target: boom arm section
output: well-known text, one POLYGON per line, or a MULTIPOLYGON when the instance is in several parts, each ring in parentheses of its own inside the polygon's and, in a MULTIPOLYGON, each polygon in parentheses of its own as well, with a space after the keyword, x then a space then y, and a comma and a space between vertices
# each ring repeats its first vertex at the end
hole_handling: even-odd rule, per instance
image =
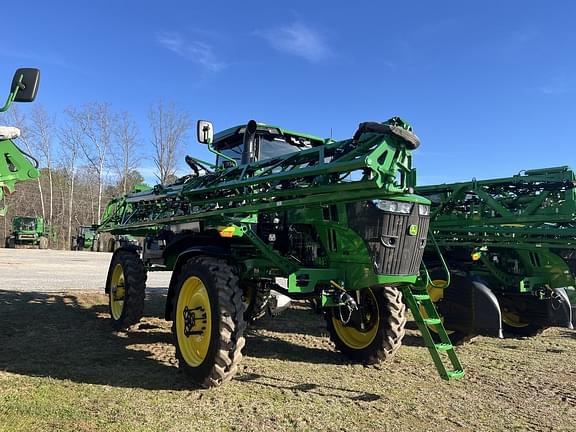
MULTIPOLYGON (((0 126, 0 201, 3 201, 4 195, 14 192, 16 182, 39 178, 38 161, 17 147, 12 140, 20 135, 20 131, 14 127, 10 127, 0 126)), ((13 78, 9 95, 7 100, 4 106, 0 108, 0 112, 6 112, 13 102, 31 102, 35 99, 38 88, 40 74, 39 70, 30 68, 21 68, 16 71, 13 78)), ((6 208, 0 207, 0 216, 6 215, 6 208)))
MULTIPOLYGON (((5 195, 14 192, 16 182, 34 179, 39 177, 38 165, 37 161, 18 148, 10 139, 0 139, 0 202, 5 195)), ((5 215, 5 209, 0 208, 0 215, 5 215)))
POLYGON ((415 184, 415 172, 412 168, 412 150, 417 139, 409 126, 398 118, 394 118, 376 128, 361 127, 353 139, 331 143, 277 157, 216 171, 202 176, 189 176, 170 186, 156 185, 152 191, 130 194, 111 203, 98 230, 140 235, 161 225, 179 223, 215 216, 234 218, 269 210, 284 210, 298 207, 401 195, 412 191, 415 184))
POLYGON ((476 242, 484 244, 517 244, 521 242, 553 247, 576 243, 576 177, 574 171, 567 167, 559 167, 526 171, 513 177, 496 179, 418 187, 416 192, 432 200, 432 211, 433 231, 441 243, 460 243, 464 241, 476 242))

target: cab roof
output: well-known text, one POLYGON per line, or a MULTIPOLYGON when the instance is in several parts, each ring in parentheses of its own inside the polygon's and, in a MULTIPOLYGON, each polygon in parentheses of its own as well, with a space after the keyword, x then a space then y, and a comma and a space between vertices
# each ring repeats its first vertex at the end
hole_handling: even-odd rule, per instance
MULTIPOLYGON (((283 135, 301 138, 311 141, 312 145, 324 145, 328 140, 317 136, 288 130, 280 127, 262 123, 258 123, 257 132, 264 132, 277 135, 283 135)), ((234 136, 243 134, 246 126, 245 124, 226 129, 215 134, 214 139, 215 144, 219 142, 224 141, 234 136)))

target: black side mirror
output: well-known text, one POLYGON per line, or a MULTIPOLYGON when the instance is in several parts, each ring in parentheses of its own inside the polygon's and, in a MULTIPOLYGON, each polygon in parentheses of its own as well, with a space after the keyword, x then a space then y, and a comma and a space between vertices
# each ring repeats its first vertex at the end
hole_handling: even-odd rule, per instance
POLYGON ((40 70, 33 68, 21 68, 16 71, 11 86, 11 93, 17 92, 13 102, 31 102, 35 99, 38 89, 40 77, 40 70))

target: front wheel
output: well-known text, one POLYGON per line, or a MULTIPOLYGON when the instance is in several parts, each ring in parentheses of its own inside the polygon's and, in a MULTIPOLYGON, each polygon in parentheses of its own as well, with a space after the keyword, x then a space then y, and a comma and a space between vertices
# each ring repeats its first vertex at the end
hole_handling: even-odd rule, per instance
POLYGON ((218 386, 231 379, 236 373, 242 357, 241 351, 245 343, 243 334, 246 324, 244 317, 245 307, 242 300, 242 291, 239 285, 239 279, 235 268, 224 259, 209 257, 193 257, 183 265, 176 283, 172 330, 180 369, 195 383, 206 388, 218 386))
POLYGON ((402 300, 402 294, 397 288, 386 286, 362 289, 359 293, 358 310, 354 311, 349 316, 338 307, 329 308, 326 313, 327 327, 330 338, 337 348, 352 360, 366 364, 373 364, 386 360, 394 355, 400 347, 405 333, 406 315, 406 307, 402 300))
POLYGON ((39 249, 48 249, 49 243, 48 237, 42 236, 40 237, 39 238, 39 249))
POLYGON ((124 329, 138 322, 143 315, 144 310, 145 290, 146 279, 147 277, 144 265, 138 254, 132 251, 123 250, 114 255, 109 269, 106 287, 106 291, 109 296, 109 307, 114 329, 119 330, 124 329))

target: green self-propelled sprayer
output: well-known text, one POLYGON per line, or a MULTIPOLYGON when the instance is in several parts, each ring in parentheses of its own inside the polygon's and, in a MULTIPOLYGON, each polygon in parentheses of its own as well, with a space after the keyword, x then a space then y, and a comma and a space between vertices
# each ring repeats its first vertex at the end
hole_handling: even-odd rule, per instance
POLYGON ((191 173, 171 185, 157 185, 153 190, 133 193, 110 202, 98 231, 144 238, 142 247, 124 246, 114 252, 106 283, 113 325, 122 329, 137 322, 143 314, 146 271, 173 271, 166 300, 165 319, 173 321, 173 336, 180 367, 197 383, 207 387, 221 384, 234 376, 242 356, 245 324, 258 316, 273 290, 294 299, 313 299, 323 309, 328 331, 337 348, 354 361, 370 364, 389 358, 400 348, 406 320, 406 303, 410 307, 443 379, 460 378, 464 373, 446 333, 433 340, 427 326, 443 327, 420 276, 421 259, 426 244, 429 220, 429 200, 413 194, 416 174, 412 166, 412 151, 420 145, 410 126, 397 117, 383 123, 362 123, 351 139, 336 142, 253 122, 226 130, 214 135, 211 122, 198 121, 198 140, 216 154, 215 165, 187 156, 191 173))
POLYGON ((576 323, 576 175, 568 166, 524 171, 511 177, 418 187, 416 192, 432 200, 431 229, 453 278, 447 288, 441 264, 431 249, 426 252, 424 261, 429 268, 432 281, 429 287, 429 292, 453 339, 465 339, 477 334, 500 336, 507 334, 531 336, 551 326, 572 328, 576 323))
MULTIPOLYGON (((5 194, 13 193, 16 182, 38 178, 39 174, 37 161, 18 147, 13 140, 20 136, 20 131, 17 127, 0 126, 0 216, 5 215, 7 209, 2 207, 2 201, 5 194)), ((28 68, 22 68, 17 70, 14 76, 7 101, 4 106, 0 108, 0 112, 6 112, 13 102, 31 102, 35 99, 38 88, 40 72, 36 69, 28 68)))

